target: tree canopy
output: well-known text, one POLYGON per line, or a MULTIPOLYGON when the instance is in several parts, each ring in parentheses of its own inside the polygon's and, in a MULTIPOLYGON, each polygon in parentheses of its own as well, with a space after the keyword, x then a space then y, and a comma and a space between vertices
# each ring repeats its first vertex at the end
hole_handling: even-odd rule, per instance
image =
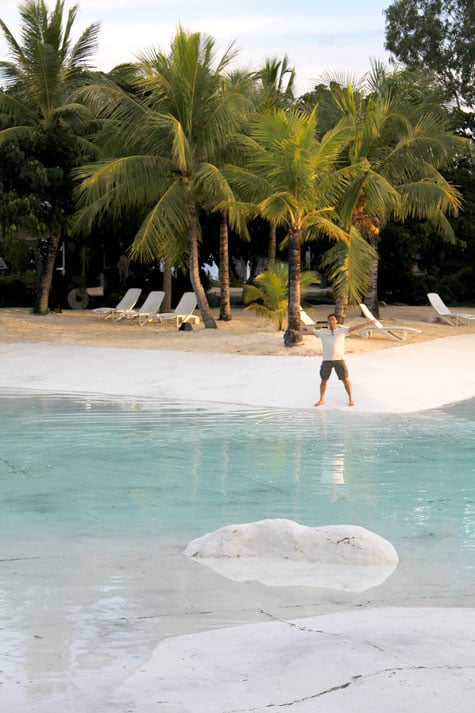
POLYGON ((15 211, 15 224, 10 215, 2 216, 3 230, 8 219, 8 231, 15 225, 26 226, 37 237, 47 241, 47 257, 42 265, 37 266, 41 276, 35 311, 43 314, 47 312, 56 255, 60 240, 67 230, 68 218, 72 210, 70 170, 82 152, 84 158, 93 148, 85 135, 90 126, 90 116, 85 107, 73 101, 72 92, 83 79, 87 60, 96 48, 99 24, 93 24, 84 30, 77 41, 73 43, 72 32, 78 8, 74 6, 66 13, 63 0, 58 0, 51 12, 43 0, 27 0, 19 6, 21 25, 21 37, 18 41, 1 19, 0 29, 5 38, 13 61, 0 61, 0 76, 6 84, 6 90, 0 90, 0 146, 15 141, 19 152, 23 152, 28 166, 34 166, 31 182, 17 180, 25 168, 16 170, 14 186, 9 188, 8 204, 15 211), (27 202, 19 204, 12 199, 12 190, 27 202), (24 215, 19 210, 23 205, 24 215))
POLYGON ((464 105, 472 108, 475 104, 475 5, 473 0, 396 0, 385 10, 386 20, 386 47, 396 59, 413 68, 429 70, 445 88, 448 94, 459 106, 464 105))

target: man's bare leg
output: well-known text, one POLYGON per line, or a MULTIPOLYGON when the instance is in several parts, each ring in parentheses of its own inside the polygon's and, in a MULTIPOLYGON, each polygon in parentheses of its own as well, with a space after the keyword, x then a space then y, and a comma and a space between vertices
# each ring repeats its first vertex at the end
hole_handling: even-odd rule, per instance
POLYGON ((343 384, 348 396, 349 400, 349 406, 354 406, 354 404, 352 396, 352 387, 350 382, 348 378, 342 380, 343 384))
POLYGON ((325 399, 326 389, 327 391, 328 380, 322 380, 320 386, 320 398, 318 402, 313 405, 317 407, 323 405, 324 405, 325 399))

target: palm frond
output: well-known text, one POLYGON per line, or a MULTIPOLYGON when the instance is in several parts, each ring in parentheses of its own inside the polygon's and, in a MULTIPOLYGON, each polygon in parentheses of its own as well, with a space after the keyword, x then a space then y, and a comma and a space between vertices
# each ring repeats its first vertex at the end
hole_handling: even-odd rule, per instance
POLYGON ((91 216, 95 218, 106 213, 113 215, 120 215, 125 205, 132 206, 145 206, 154 204, 160 194, 173 180, 170 175, 166 173, 167 163, 159 158, 151 156, 129 156, 109 160, 105 160, 81 167, 73 172, 73 178, 80 182, 75 191, 79 213, 82 217, 80 222, 84 224, 85 220, 89 228, 91 216))
POLYGON ((267 180, 248 169, 233 165, 226 164, 222 169, 222 173, 233 189, 234 193, 244 201, 251 202, 255 204, 269 194, 270 188, 269 184, 267 180))
POLYGON ((94 25, 85 30, 71 55, 71 30, 77 14, 77 5, 72 6, 65 21, 64 1, 58 0, 50 13, 43 0, 26 0, 20 7, 20 16, 22 32, 21 42, 17 42, 4 23, 0 21, 0 26, 6 39, 15 63, 0 63, 0 70, 12 91, 24 105, 28 106, 32 115, 31 123, 51 125, 57 118, 56 110, 69 100, 69 94, 80 69, 84 68, 87 55, 96 48, 98 27, 94 25), (74 61, 70 60, 77 52, 74 61))
POLYGON ((243 301, 246 306, 245 309, 254 311, 255 314, 269 319, 274 322, 279 330, 283 329, 283 324, 286 316, 288 304, 287 293, 288 276, 287 268, 283 263, 269 263, 267 269, 255 278, 255 285, 244 285, 243 290, 243 301))
POLYGON ((30 126, 34 124, 36 120, 36 113, 22 96, 13 93, 0 91, 0 112, 5 118, 8 124, 12 125, 19 124, 29 124, 30 126))
POLYGON ((183 199, 183 190, 178 182, 174 182, 161 196, 146 217, 135 237, 131 249, 131 254, 134 259, 138 259, 145 262, 156 259, 164 259, 170 264, 185 264, 188 246, 187 239, 188 218, 183 199))
POLYGON ((2 144, 10 139, 19 140, 32 134, 32 126, 14 126, 0 131, 0 144, 2 144))
POLYGON ((341 241, 344 243, 348 243, 350 239, 348 231, 340 227, 338 223, 338 216, 332 208, 328 208, 312 212, 306 215, 302 225, 302 242, 312 241, 320 238, 324 236, 336 241, 341 241))
POLYGON ((441 220, 441 214, 457 215, 462 203, 462 197, 459 191, 451 184, 446 181, 439 173, 430 180, 424 180, 413 183, 408 183, 399 188, 401 199, 400 207, 396 217, 402 220, 408 217, 414 217, 420 219, 425 219, 440 227, 437 231, 450 237, 453 233, 453 229, 447 230, 449 224, 447 220, 441 220))
MULTIPOLYGON (((22 49, 11 32, 10 31, 4 21, 0 19, 0 27, 9 48, 9 53, 12 57, 19 67, 17 71, 26 66, 26 59, 22 49)), ((13 67, 14 63, 5 63, 1 62, 0 67, 7 66, 13 67)))
POLYGON ((371 263, 376 257, 376 253, 356 229, 352 228, 349 242, 345 243, 341 241, 336 243, 324 256, 321 267, 327 274, 333 290, 335 297, 348 297, 349 302, 355 304, 360 302, 368 287, 371 263))
MULTIPOLYGON (((243 288, 243 301, 246 306, 245 309, 254 311, 257 315, 262 316, 274 322, 279 330, 283 330, 288 308, 288 267, 285 263, 270 261, 266 270, 258 275, 254 280, 255 284, 246 284, 243 288)), ((319 276, 314 271, 303 271, 300 275, 300 288, 302 293, 312 284, 320 282, 319 276)))
POLYGON ((97 51, 99 34, 101 26, 99 22, 92 24, 85 29, 78 40, 69 52, 69 67, 85 69, 91 66, 89 62, 92 54, 97 51))

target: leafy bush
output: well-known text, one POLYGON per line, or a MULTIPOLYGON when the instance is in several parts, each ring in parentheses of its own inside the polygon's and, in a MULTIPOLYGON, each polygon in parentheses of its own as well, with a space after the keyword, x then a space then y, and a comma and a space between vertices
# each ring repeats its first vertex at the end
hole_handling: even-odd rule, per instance
MULTIPOLYGON (((254 284, 246 284, 243 288, 243 303, 248 306, 244 309, 253 311, 258 315, 273 321, 279 331, 283 331, 288 309, 288 266, 284 263, 270 261, 266 270, 254 278, 254 284)), ((317 273, 312 271, 302 271, 300 277, 300 288, 302 294, 311 284, 319 283, 320 279, 317 273)))
POLYGON ((0 277, 0 307, 32 307, 35 298, 36 290, 36 276, 33 272, 29 272, 18 275, 10 275, 0 277))

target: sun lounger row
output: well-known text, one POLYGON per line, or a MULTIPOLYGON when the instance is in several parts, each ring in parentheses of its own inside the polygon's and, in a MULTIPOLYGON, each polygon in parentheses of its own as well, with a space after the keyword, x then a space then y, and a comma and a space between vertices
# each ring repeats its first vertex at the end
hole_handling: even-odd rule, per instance
POLYGON ((185 322, 199 323, 199 316, 193 313, 197 306, 197 300, 194 292, 185 292, 173 312, 167 313, 160 313, 159 311, 165 295, 164 291, 151 291, 140 308, 134 309, 142 291, 138 288, 130 288, 115 307, 103 307, 94 309, 93 312, 105 318, 113 321, 137 319, 139 325, 143 326, 149 322, 156 321, 161 325, 165 323, 174 323, 177 329, 185 322))
MULTIPOLYGON (((185 322, 199 323, 199 316, 193 313, 197 306, 197 300, 194 292, 185 292, 173 312, 167 313, 159 312, 165 293, 161 291, 151 291, 140 308, 134 309, 142 292, 140 288, 130 288, 115 307, 103 307, 94 309, 93 312, 100 315, 105 319, 111 318, 114 322, 123 319, 137 319, 139 325, 143 326, 149 322, 156 321, 160 324, 174 322, 177 329, 185 322)), ((359 334, 363 338, 368 338, 373 333, 377 333, 397 341, 404 341, 408 333, 421 333, 421 330, 412 327, 400 325, 385 326, 379 320, 375 319, 368 307, 361 303, 359 306, 363 315, 373 323, 361 330, 359 334)), ((471 320, 475 320, 475 314, 450 311, 437 293, 428 293, 428 299, 442 321, 452 325, 465 324, 471 320)), ((301 322, 306 326, 314 326, 316 322, 300 307, 301 322)))
MULTIPOLYGON (((421 333, 420 329, 403 325, 384 325, 373 316, 371 312, 365 304, 359 304, 360 309, 365 318, 373 322, 359 332, 359 336, 363 338, 367 338, 376 333, 397 341, 404 341, 409 333, 421 333)), ((440 320, 452 325, 466 324, 470 321, 475 319, 475 314, 451 311, 444 303, 437 293, 428 293, 427 296, 432 306, 435 310, 440 320)), ((301 321, 304 326, 316 326, 314 321, 301 307, 300 310, 301 321)))
MULTIPOLYGON (((422 331, 412 327, 396 325, 385 326, 378 320, 376 320, 366 305, 358 304, 365 318, 374 322, 374 324, 370 324, 359 332, 359 336, 363 338, 367 338, 371 336, 373 332, 378 333, 391 339, 398 341, 404 341, 408 333, 419 333, 422 331)), ((306 326, 315 326, 315 323, 309 315, 300 307, 300 313, 302 324, 306 326)))

